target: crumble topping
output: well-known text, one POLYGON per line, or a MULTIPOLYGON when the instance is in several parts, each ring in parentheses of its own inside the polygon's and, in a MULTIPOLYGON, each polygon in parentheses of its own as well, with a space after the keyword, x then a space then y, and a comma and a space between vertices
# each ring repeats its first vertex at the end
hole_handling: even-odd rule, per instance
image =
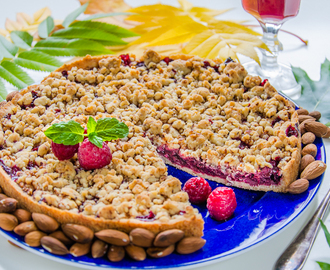
POLYGON ((165 221, 193 216, 198 212, 190 206, 187 194, 181 190, 181 184, 178 179, 167 175, 167 168, 155 149, 165 146, 186 158, 193 158, 208 166, 220 168, 225 171, 229 168, 236 168, 233 174, 238 177, 263 171, 279 173, 291 159, 293 152, 297 150, 298 141, 295 123, 292 119, 294 109, 267 81, 262 87, 260 77, 249 76, 241 64, 233 62, 223 63, 219 60, 206 61, 198 57, 192 57, 186 60, 173 58, 162 59, 155 51, 145 51, 143 63, 130 56, 121 57, 111 56, 101 59, 89 70, 73 67, 69 70, 54 72, 40 84, 22 92, 14 101, 15 105, 10 107, 7 115, 1 119, 0 144, 0 158, 6 171, 21 188, 37 202, 78 213, 109 219, 134 218, 165 221), (123 122, 129 127, 129 136, 125 139, 108 142, 113 156, 112 163, 101 169, 86 171, 81 169, 76 155, 69 161, 59 161, 51 151, 51 141, 43 133, 53 123, 74 120, 86 127, 89 115, 95 118, 114 117, 123 122))

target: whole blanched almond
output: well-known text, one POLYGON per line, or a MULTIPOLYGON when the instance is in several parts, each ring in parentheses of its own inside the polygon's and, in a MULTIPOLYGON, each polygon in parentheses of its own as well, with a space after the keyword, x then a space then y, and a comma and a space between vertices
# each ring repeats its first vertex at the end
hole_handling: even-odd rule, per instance
POLYGON ((107 229, 105 230, 100 231, 96 233, 95 232, 95 236, 101 240, 102 240, 107 243, 118 246, 125 246, 129 244, 130 242, 128 235, 125 233, 117 230, 107 229))
POLYGON ((79 243, 87 243, 91 242, 94 236, 94 232, 90 229, 84 226, 75 224, 66 224, 62 226, 62 229, 66 236, 67 236, 72 240, 79 243))
POLYGON ((206 241, 207 240, 197 237, 188 237, 184 238, 177 244, 176 251, 181 254, 189 254, 194 252, 200 249, 205 245, 206 241))
POLYGON ((18 209, 12 213, 14 214, 12 215, 15 215, 19 222, 19 223, 23 223, 31 220, 32 219, 32 215, 29 211, 22 209, 18 209))
POLYGON ((308 189, 309 185, 309 181, 306 179, 297 179, 297 180, 291 183, 288 188, 288 192, 292 194, 299 194, 304 192, 308 189))
POLYGON ((13 91, 7 94, 9 95, 6 96, 6 100, 7 102, 12 100, 14 96, 18 93, 20 92, 18 91, 13 91))
POLYGON ((96 239, 92 245, 91 249, 91 253, 93 258, 98 258, 102 257, 106 254, 109 245, 103 241, 96 239))
POLYGON ((151 247, 155 238, 155 234, 151 232, 148 230, 141 228, 136 228, 131 231, 129 235, 131 242, 135 245, 142 247, 151 247))
POLYGON ((41 238, 45 236, 47 236, 47 234, 43 232, 39 231, 33 231, 27 234, 26 233, 24 240, 26 244, 32 247, 39 247, 41 245, 40 242, 41 238))
POLYGON ((167 256, 171 254, 175 249, 175 245, 171 245, 167 247, 149 247, 147 250, 147 254, 151 257, 155 258, 159 258, 167 256))
POLYGON ((304 109, 300 109, 296 110, 297 114, 300 115, 308 115, 309 114, 308 110, 304 109))
POLYGON ((1 193, 0 196, 0 200, 7 198, 8 198, 8 196, 4 194, 1 193))
POLYGON ((122 246, 118 246, 112 245, 109 249, 107 255, 108 259, 112 262, 118 262, 122 260, 125 256, 125 250, 122 246))
POLYGON ((33 213, 32 216, 32 218, 35 223, 40 230, 47 233, 51 233, 57 230, 59 226, 58 222, 54 219, 46 215, 38 213, 33 213))
POLYGON ((131 244, 127 246, 125 246, 125 249, 128 255, 134 260, 138 261, 142 261, 146 259, 146 252, 144 248, 140 247, 131 244))
POLYGON ((53 237, 57 239, 63 243, 64 245, 68 246, 72 244, 74 242, 66 236, 63 232, 58 230, 59 231, 56 231, 50 234, 49 236, 53 237))
POLYGON ((314 133, 310 132, 306 132, 305 135, 304 133, 301 139, 303 144, 307 145, 308 144, 312 144, 315 140, 316 137, 315 137, 314 133))
POLYGON ((326 169, 327 166, 326 165, 323 161, 317 160, 318 161, 314 161, 308 165, 307 166, 303 171, 301 174, 301 178, 303 178, 309 180, 315 179, 317 177, 323 174, 326 169))
POLYGON ((49 236, 45 236, 41 238, 40 242, 42 247, 49 252, 56 255, 65 255, 69 253, 69 251, 64 244, 55 238, 49 236))
POLYGON ((312 155, 308 154, 307 154, 303 156, 301 160, 300 169, 301 173, 307 166, 308 165, 314 161, 315 161, 314 157, 312 155))
POLYGON ((176 229, 172 229, 170 230, 164 231, 158 234, 155 239, 154 242, 154 246, 159 247, 166 247, 176 243, 177 242, 181 240, 184 236, 184 232, 181 230, 176 229))
POLYGON ((317 151, 317 146, 314 144, 309 144, 307 145, 303 148, 301 153, 303 157, 304 156, 308 154, 313 155, 311 156, 316 157, 317 151))
POLYGON ((76 243, 72 245, 70 249, 70 254, 74 256, 74 257, 78 257, 83 256, 89 253, 90 252, 91 244, 91 243, 76 243))
POLYGON ((322 137, 326 135, 328 130, 328 127, 320 122, 313 121, 311 122, 307 122, 305 123, 305 127, 306 131, 312 132, 313 133, 318 137, 322 137))
POLYGON ((18 221, 16 217, 14 215, 6 213, 0 213, 0 228, 4 229, 2 230, 10 231, 14 230, 14 228, 18 225, 18 221))
POLYGON ((321 117, 321 113, 318 111, 313 111, 308 114, 317 120, 319 120, 321 117))
POLYGON ((10 213, 15 211, 17 206, 18 201, 12 198, 5 198, 0 201, 0 213, 10 213))
POLYGON ((22 223, 15 227, 14 232, 19 235, 22 236, 24 236, 29 233, 33 231, 37 231, 38 229, 36 225, 35 226, 35 222, 31 221, 27 221, 27 222, 22 223))
POLYGON ((306 120, 310 119, 314 120, 316 119, 311 116, 307 115, 298 115, 298 119, 299 123, 301 123, 306 120))

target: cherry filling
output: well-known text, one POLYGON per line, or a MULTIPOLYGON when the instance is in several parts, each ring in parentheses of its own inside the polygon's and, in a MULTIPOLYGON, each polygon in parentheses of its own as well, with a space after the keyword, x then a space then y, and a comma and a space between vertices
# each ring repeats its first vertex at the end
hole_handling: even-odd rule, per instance
POLYGON ((224 64, 227 64, 231 62, 235 62, 234 61, 231 57, 228 57, 224 62, 224 64))
POLYGON ((281 121, 282 119, 279 117, 275 118, 272 122, 272 126, 274 126, 276 123, 281 121))
POLYGON ((4 164, 3 160, 0 159, 0 164, 1 166, 4 170, 11 178, 12 180, 16 181, 18 179, 17 172, 21 171, 21 169, 15 165, 13 167, 9 167, 4 164))
POLYGON ((194 173, 202 173, 210 176, 222 178, 231 181, 244 182, 252 186, 263 185, 278 185, 280 182, 282 176, 280 170, 277 166, 280 160, 275 161, 271 161, 273 168, 266 167, 255 173, 247 173, 241 172, 233 168, 226 168, 214 167, 205 163, 201 160, 191 157, 185 157, 181 155, 179 149, 169 149, 167 145, 162 145, 157 148, 158 153, 167 159, 172 163, 184 167, 191 169, 194 173))
POLYGON ((34 102, 39 96, 37 92, 33 91, 31 91, 32 97, 32 102, 28 105, 21 105, 21 109, 24 109, 31 108, 35 107, 34 102))
POLYGON ((249 148, 250 148, 250 145, 244 142, 239 138, 234 138, 232 139, 240 141, 239 149, 244 150, 242 149, 249 148))
POLYGON ((151 221, 155 220, 155 214, 151 211, 150 210, 149 215, 143 216, 137 216, 136 219, 139 219, 143 221, 151 221))
POLYGON ((269 79, 265 79, 261 82, 260 86, 264 86, 268 80, 269 79))
POLYGON ((120 56, 121 60, 122 58, 122 64, 123 62, 124 66, 129 66, 131 62, 129 55, 130 54, 123 55, 125 54, 121 55, 120 56))
POLYGON ((62 73, 63 77, 67 78, 68 76, 68 72, 65 70, 63 70, 62 73))
POLYGON ((288 137, 293 136, 299 137, 298 136, 298 132, 296 128, 290 125, 286 130, 286 134, 288 137))
POLYGON ((174 60, 168 57, 166 57, 162 60, 168 65, 170 65, 168 64, 174 60))
POLYGON ((145 67, 145 63, 142 61, 143 62, 138 62, 136 65, 136 67, 145 67))
POLYGON ((204 68, 212 67, 217 73, 219 73, 219 69, 218 71, 219 68, 219 65, 211 66, 211 64, 207 61, 202 62, 204 63, 204 68))

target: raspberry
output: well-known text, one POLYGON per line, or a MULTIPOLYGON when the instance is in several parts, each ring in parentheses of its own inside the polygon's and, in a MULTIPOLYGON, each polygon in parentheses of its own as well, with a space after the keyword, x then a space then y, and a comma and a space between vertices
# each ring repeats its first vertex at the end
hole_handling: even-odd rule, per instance
POLYGON ((83 169, 87 170, 98 169, 110 164, 112 157, 110 149, 105 141, 104 143, 103 141, 103 146, 104 147, 100 148, 93 144, 87 139, 85 139, 81 144, 78 150, 78 157, 80 165, 83 169))
POLYGON ((231 217, 235 210, 237 205, 235 194, 233 190, 233 189, 226 187, 217 187, 209 196, 207 202, 207 208, 209 212, 211 217, 218 221, 221 221, 226 220, 230 217, 231 217))
POLYGON ((212 190, 208 182, 204 179, 200 177, 193 177, 188 180, 185 184, 183 188, 184 191, 188 193, 190 203, 199 204, 205 202, 207 199, 212 190))
POLYGON ((59 144, 52 142, 51 145, 52 151, 56 157, 60 160, 66 160, 71 159, 74 155, 74 154, 78 152, 79 144, 73 145, 69 145, 59 144))

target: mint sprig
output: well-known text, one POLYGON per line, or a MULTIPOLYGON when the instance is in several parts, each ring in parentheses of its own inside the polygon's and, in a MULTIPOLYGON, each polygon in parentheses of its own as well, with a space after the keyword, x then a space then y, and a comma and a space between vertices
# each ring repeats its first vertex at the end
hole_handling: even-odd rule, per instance
POLYGON ((68 145, 74 145, 79 143, 83 141, 85 137, 88 137, 88 140, 95 145, 101 149, 104 141, 109 141, 114 140, 120 138, 124 138, 129 134, 129 130, 126 124, 121 122, 114 118, 103 118, 96 121, 90 116, 87 125, 87 134, 84 133, 84 128, 78 123, 72 120, 65 122, 56 123, 51 126, 44 132, 47 137, 51 139, 54 143, 68 145))

